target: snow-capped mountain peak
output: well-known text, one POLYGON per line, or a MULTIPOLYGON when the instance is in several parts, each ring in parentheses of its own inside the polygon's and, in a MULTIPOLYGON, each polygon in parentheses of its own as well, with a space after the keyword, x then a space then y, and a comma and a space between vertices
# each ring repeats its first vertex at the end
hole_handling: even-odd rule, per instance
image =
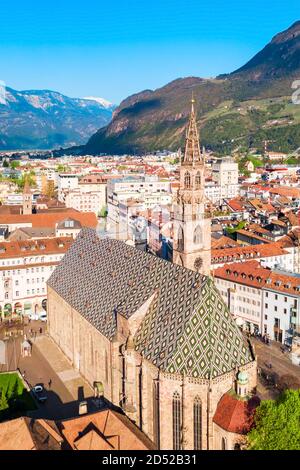
POLYGON ((95 101, 104 107, 104 108, 109 109, 113 107, 113 103, 112 103, 105 99, 100 97, 95 97, 89 96, 91 97, 85 97, 82 99, 88 100, 95 101))

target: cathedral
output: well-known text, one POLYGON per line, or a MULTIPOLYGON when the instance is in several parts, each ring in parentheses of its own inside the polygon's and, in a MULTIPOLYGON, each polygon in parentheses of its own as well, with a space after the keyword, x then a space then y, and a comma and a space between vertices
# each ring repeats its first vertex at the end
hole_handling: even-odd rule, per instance
POLYGON ((171 450, 232 449, 242 445, 250 414, 251 398, 256 386, 256 358, 250 343, 245 340, 212 281, 209 277, 141 251, 121 241, 109 239, 101 240, 93 229, 84 228, 48 281, 48 333, 72 363, 91 385, 100 381, 106 400, 119 407, 154 442, 157 449, 171 450))
POLYGON ((210 275, 211 251, 211 221, 205 212, 205 156, 201 153, 194 106, 195 101, 193 98, 189 123, 187 131, 184 156, 180 163, 180 185, 176 203, 174 204, 173 227, 174 238, 173 245, 173 262, 206 275, 210 275))
POLYGON ((142 251, 120 240, 101 239, 93 229, 84 228, 48 281, 48 332, 73 365, 91 385, 100 383, 106 400, 119 408, 154 442, 155 448, 166 450, 238 449, 244 445, 246 432, 250 429, 257 378, 256 356, 251 344, 243 336, 209 275, 210 267, 210 219, 205 217, 204 184, 204 159, 200 152, 193 102, 187 134, 185 154, 180 167, 180 187, 174 210, 174 224, 176 231, 173 263, 142 251))

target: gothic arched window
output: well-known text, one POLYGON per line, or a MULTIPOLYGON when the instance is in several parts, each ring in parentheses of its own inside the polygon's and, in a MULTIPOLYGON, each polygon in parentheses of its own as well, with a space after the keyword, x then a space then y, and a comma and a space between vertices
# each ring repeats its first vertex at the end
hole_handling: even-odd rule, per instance
POLYGON ((196 189, 200 189, 201 187, 201 173, 199 172, 197 172, 195 179, 195 187, 196 189))
POLYGON ((178 251, 183 251, 184 249, 184 233, 182 228, 181 225, 178 231, 178 236, 177 241, 178 247, 178 251))
POLYGON ((195 228, 194 232, 194 236, 193 238, 194 244, 200 244, 202 241, 202 231, 200 226, 199 225, 195 228))
POLYGON ((221 443, 221 448, 222 450, 226 450, 227 449, 227 445, 226 440, 223 436, 221 443))
POLYGON ((194 450, 201 450, 202 448, 202 405, 201 400, 197 395, 194 400, 193 412, 194 426, 194 450))
POLYGON ((178 392, 175 392, 173 395, 172 407, 173 427, 173 450, 181 450, 181 423, 182 419, 181 412, 181 400, 180 396, 178 392))
POLYGON ((153 382, 153 428, 154 444, 155 442, 157 449, 159 446, 159 424, 160 426, 159 419, 160 419, 159 412, 159 383, 157 382, 153 382))
POLYGON ((191 176, 189 172, 187 172, 189 171, 185 172, 184 179, 184 187, 186 188, 190 188, 191 186, 191 176))

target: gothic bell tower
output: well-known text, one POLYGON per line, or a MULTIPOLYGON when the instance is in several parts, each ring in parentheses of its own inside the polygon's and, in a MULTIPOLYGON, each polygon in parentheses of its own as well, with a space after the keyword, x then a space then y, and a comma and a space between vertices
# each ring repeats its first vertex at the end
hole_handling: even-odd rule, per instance
POLYGON ((185 153, 180 163, 180 185, 177 196, 177 199, 174 205, 173 230, 174 237, 173 248, 173 262, 206 275, 210 275, 211 253, 211 222, 210 218, 205 216, 205 196, 204 192, 205 178, 205 162, 204 155, 201 154, 194 105, 195 101, 193 97, 191 103, 191 112, 186 135, 185 153))
POLYGON ((25 177, 25 183, 23 191, 23 215, 28 215, 32 214, 32 195, 30 190, 30 186, 27 177, 25 177))

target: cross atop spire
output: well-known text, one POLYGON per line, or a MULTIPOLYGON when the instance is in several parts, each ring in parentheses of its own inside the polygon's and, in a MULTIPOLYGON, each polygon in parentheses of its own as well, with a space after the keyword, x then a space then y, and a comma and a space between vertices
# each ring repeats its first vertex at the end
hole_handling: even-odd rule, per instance
POLYGON ((195 100, 192 92, 191 106, 191 110, 189 122, 186 136, 185 155, 184 153, 183 163, 202 163, 203 159, 202 155, 200 151, 199 137, 196 120, 196 113, 194 107, 195 100))

